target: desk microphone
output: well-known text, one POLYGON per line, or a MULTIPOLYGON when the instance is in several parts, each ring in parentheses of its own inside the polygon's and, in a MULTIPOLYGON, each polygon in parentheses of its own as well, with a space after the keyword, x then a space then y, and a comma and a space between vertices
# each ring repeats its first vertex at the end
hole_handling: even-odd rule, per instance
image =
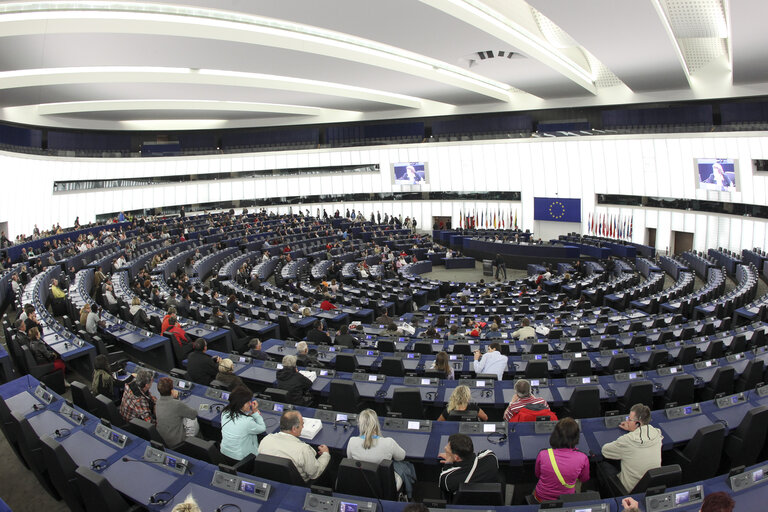
POLYGON ((333 425, 334 430, 337 430, 337 426, 343 426, 343 429, 345 433, 351 426, 351 422, 344 420, 335 420, 334 423, 334 427, 333 425))
MULTIPOLYGON (((122 462, 139 462, 153 464, 157 464, 166 467, 170 467, 162 461, 154 461, 143 459, 132 459, 128 457, 122 457, 122 462)), ((178 464, 177 462, 177 466, 180 466, 184 468, 184 473, 191 475, 193 474, 189 469, 187 465, 183 464, 178 464)))

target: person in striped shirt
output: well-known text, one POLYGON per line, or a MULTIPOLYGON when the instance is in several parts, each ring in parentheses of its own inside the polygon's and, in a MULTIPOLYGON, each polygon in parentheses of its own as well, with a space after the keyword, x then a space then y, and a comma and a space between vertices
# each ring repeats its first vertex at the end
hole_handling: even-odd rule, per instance
POLYGON ((515 393, 504 414, 504 420, 508 422, 523 408, 531 404, 540 404, 546 407, 549 407, 545 399, 534 396, 531 391, 531 385, 529 381, 524 379, 520 379, 514 384, 515 393))

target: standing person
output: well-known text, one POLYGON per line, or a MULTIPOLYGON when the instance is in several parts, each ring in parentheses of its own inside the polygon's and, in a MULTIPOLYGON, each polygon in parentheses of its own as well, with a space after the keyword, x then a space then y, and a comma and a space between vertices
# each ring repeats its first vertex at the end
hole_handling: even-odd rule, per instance
POLYGON ((503 373, 507 370, 508 364, 508 358, 500 353, 500 343, 494 342, 488 346, 488 350, 482 356, 479 350, 474 351, 474 359, 473 368, 476 374, 496 374, 499 381, 502 381, 503 373))
POLYGON ((538 502, 553 500, 557 499, 561 494, 575 494, 577 481, 585 482, 589 480, 589 460, 586 454, 576 450, 580 434, 579 424, 572 418, 567 417, 557 423, 550 437, 550 449, 540 451, 535 462, 535 475, 539 480, 534 491, 534 496, 538 502))
POLYGON ((221 453, 231 459, 239 461, 249 454, 257 455, 259 451, 258 435, 266 431, 266 426, 258 408, 258 402, 253 399, 253 393, 246 386, 238 386, 230 394, 228 405, 222 411, 222 439, 220 447, 221 453))
POLYGON ((506 281, 507 279, 505 260, 498 252, 494 260, 494 265, 496 266, 495 279, 500 280, 499 276, 503 273, 503 280, 506 281))

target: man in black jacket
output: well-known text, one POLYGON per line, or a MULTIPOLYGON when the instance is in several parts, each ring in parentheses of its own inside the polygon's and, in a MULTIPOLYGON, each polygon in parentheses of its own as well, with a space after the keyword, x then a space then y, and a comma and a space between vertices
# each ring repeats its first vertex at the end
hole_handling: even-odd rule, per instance
POLYGON ((311 397, 308 393, 312 385, 312 381, 297 371, 297 358, 291 354, 283 357, 282 363, 283 368, 277 371, 277 388, 288 391, 287 401, 292 404, 299 405, 310 405, 312 401, 311 397))
POLYGON ((343 325, 339 328, 337 336, 333 339, 334 345, 347 347, 350 348, 356 348, 360 343, 358 339, 354 335, 349 334, 347 325, 343 325))
POLYGON ((218 372, 218 364, 220 360, 219 356, 213 357, 206 355, 207 345, 205 339, 199 338, 193 343, 193 351, 188 355, 187 362, 187 372, 189 380, 204 385, 209 385, 212 380, 214 380, 218 372))
POLYGON ((234 313, 229 313, 228 318, 228 322, 225 327, 230 330, 233 347, 236 352, 241 354, 248 350, 249 346, 250 338, 246 332, 238 325, 236 323, 236 317, 234 313))
POLYGON ((252 338, 250 342, 250 351, 246 355, 250 356, 256 360, 263 360, 267 361, 271 360, 270 355, 262 350, 262 344, 260 338, 252 338))
POLYGON ((498 466, 498 460, 494 453, 488 449, 475 455, 471 438, 464 434, 451 434, 448 439, 444 453, 440 453, 439 457, 445 465, 439 477, 439 487, 449 501, 458 490, 461 483, 499 483, 498 466))
POLYGON ((322 329, 322 321, 317 319, 314 323, 313 328, 307 332, 306 337, 307 341, 313 344, 331 344, 331 339, 322 329))

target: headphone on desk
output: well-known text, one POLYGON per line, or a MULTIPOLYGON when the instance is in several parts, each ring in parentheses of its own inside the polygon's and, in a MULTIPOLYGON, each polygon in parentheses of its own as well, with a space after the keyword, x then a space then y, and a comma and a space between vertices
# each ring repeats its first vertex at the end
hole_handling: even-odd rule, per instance
POLYGON ((481 395, 482 397, 489 398, 493 396, 493 389, 482 389, 481 391, 481 395))
POLYGON ((69 428, 59 428, 61 429, 56 429, 54 432, 55 437, 58 438, 67 437, 70 433, 71 432, 69 428))
POLYGON ((238 512, 242 512, 241 508, 236 504, 228 503, 226 503, 221 505, 215 509, 215 512, 223 512, 228 509, 234 509, 238 512))
POLYGON ((508 438, 508 434, 503 432, 492 432, 487 434, 487 440, 492 444, 502 445, 506 442, 508 438))
POLYGON ((426 399, 431 400, 435 400, 437 395, 437 392, 435 391, 428 391, 430 392, 426 392, 425 395, 426 399))
POLYGON ((90 463, 90 467, 91 469, 96 471, 100 471, 104 469, 108 466, 108 463, 107 459, 99 458, 100 459, 95 459, 90 463))
POLYGON ((173 498, 173 494, 167 491, 158 491, 150 496, 148 505, 160 506, 164 506, 173 498))
POLYGON ((387 393, 383 390, 378 390, 377 392, 376 390, 375 397, 378 398, 386 398, 387 393))

